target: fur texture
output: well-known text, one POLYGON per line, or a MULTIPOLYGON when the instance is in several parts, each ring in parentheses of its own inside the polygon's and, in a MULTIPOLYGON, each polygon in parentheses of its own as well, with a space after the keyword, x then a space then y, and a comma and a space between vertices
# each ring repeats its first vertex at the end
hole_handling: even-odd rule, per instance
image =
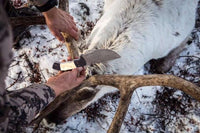
MULTIPOLYGON (((131 75, 138 71, 145 63, 152 59, 157 59, 165 56, 172 50, 179 46, 190 34, 194 26, 195 22, 195 16, 197 4, 198 0, 105 0, 104 13, 103 15, 97 23, 88 39, 86 44, 88 48, 85 52, 89 50, 100 49, 110 49, 115 51, 120 54, 121 58, 105 63, 95 65, 88 68, 89 75, 98 74, 120 74, 131 75)), ((114 90, 107 87, 102 88, 102 86, 95 89, 100 89, 93 100, 88 103, 87 105, 96 100, 105 94, 114 90)))

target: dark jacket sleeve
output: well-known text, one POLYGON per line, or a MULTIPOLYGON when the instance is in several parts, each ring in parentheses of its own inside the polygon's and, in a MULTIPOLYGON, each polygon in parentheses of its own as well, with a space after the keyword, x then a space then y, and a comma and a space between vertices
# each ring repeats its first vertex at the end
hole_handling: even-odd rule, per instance
POLYGON ((49 1, 47 0, 28 0, 28 2, 32 5, 42 6, 43 5, 49 1))
POLYGON ((11 59, 12 39, 12 35, 10 26, 9 26, 7 18, 3 9, 2 5, 0 3, 0 132, 22 132, 23 128, 26 127, 29 122, 33 119, 38 112, 39 112, 49 103, 55 98, 55 94, 53 90, 49 87, 43 84, 35 84, 26 88, 20 89, 16 91, 9 92, 5 90, 5 85, 4 81, 7 74, 8 69, 11 59))

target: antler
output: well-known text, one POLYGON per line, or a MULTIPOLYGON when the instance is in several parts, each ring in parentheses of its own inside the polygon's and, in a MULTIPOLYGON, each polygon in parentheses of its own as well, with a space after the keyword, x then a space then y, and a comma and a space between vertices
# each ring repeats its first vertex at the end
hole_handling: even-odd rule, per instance
MULTIPOLYGON (((34 121, 31 122, 34 124, 39 124, 41 120, 54 111, 59 109, 60 112, 62 112, 59 107, 63 102, 64 105, 71 104, 67 102, 70 97, 71 96, 75 96, 74 97, 79 94, 75 93, 82 88, 88 86, 106 85, 115 87, 119 89, 120 91, 120 96, 121 96, 118 108, 113 120, 108 130, 108 133, 118 133, 120 130, 123 121, 125 116, 133 93, 136 88, 144 86, 166 86, 175 88, 180 90, 191 96, 197 100, 200 101, 200 87, 199 87, 192 83, 181 78, 171 75, 162 75, 156 74, 158 75, 148 75, 132 76, 110 75, 105 75, 93 76, 86 80, 79 86, 71 90, 67 91, 61 95, 56 98, 52 103, 47 106, 34 121)), ((70 117, 67 114, 65 118, 70 117)), ((70 114, 72 113, 70 112, 65 112, 70 114)), ((76 105, 79 106, 81 105, 76 105)))
MULTIPOLYGON (((76 47, 74 39, 70 36, 70 35, 66 33, 62 33, 62 34, 65 39, 65 44, 67 48, 69 55, 72 59, 76 59, 74 58, 79 57, 79 54, 77 46, 76 47)), ((69 1, 67 0, 59 0, 59 8, 69 13, 69 1)))

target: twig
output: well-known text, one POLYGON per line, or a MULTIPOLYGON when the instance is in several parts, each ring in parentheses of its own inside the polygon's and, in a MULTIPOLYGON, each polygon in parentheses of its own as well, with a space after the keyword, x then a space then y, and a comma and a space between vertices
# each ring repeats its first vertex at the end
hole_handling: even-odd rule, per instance
POLYGON ((139 96, 137 92, 138 91, 135 91, 139 101, 141 103, 140 97, 139 96))
MULTIPOLYGON (((17 80, 16 78, 15 80, 10 86, 5 89, 7 90, 8 89, 17 83, 22 73, 22 72, 21 70, 18 74, 17 80)), ((12 79, 13 79, 13 78, 12 77, 12 79)))
POLYGON ((180 57, 178 58, 185 57, 188 58, 186 57, 191 58, 189 57, 194 58, 200 59, 200 57, 192 55, 190 56, 178 56, 180 57))
POLYGON ((39 68, 38 64, 32 63, 29 59, 26 53, 24 56, 25 57, 25 61, 27 62, 29 69, 30 67, 31 74, 31 78, 30 79, 32 83, 35 82, 37 83, 41 81, 41 75, 39 71, 39 70, 38 66, 39 68))
POLYGON ((96 118, 96 120, 97 124, 104 130, 106 131, 106 130, 96 118))

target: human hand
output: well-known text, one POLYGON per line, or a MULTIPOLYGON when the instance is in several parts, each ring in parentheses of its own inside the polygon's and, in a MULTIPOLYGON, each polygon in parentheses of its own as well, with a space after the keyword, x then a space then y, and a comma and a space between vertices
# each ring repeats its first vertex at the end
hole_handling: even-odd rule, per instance
POLYGON ((61 32, 66 33, 67 33, 71 36, 77 40, 78 40, 78 30, 72 16, 70 15, 66 12, 62 10, 55 7, 51 9, 46 12, 43 12, 44 18, 45 16, 46 23, 52 33, 58 40, 63 42, 65 41, 63 36, 62 36, 61 32))
POLYGON ((52 88, 55 92, 56 96, 57 96, 67 90, 69 90, 79 85, 85 78, 85 69, 84 69, 80 67, 75 69, 74 69, 71 71, 64 72, 60 73, 59 74, 55 76, 50 78, 47 82, 46 85, 52 88))

